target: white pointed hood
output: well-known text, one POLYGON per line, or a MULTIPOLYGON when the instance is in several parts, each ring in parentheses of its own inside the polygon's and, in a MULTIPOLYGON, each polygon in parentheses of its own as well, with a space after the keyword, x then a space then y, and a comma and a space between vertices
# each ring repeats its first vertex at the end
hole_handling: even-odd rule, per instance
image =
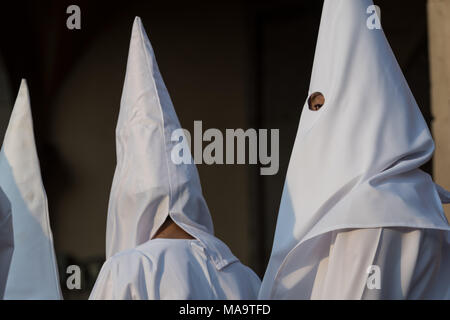
POLYGON ((11 203, 14 235, 14 251, 7 282, 4 299, 61 299, 58 274, 53 245, 52 233, 50 228, 46 193, 43 186, 35 144, 32 119, 28 89, 26 81, 22 81, 6 133, 0 154, 0 186, 11 203))
MULTIPOLYGON (((271 298, 290 256, 307 240, 330 231, 349 228, 371 228, 392 226, 449 230, 438 193, 430 176, 419 169, 433 154, 434 144, 427 126, 382 30, 368 28, 366 22, 369 16, 366 12, 373 1, 325 0, 316 49, 309 94, 320 92, 325 96, 325 103, 319 111, 311 111, 306 102, 303 108, 296 139, 291 156, 280 207, 272 252, 260 293, 260 298, 271 298)), ((441 196, 445 198, 442 189, 441 196)))
POLYGON ((108 213, 106 247, 107 258, 121 251, 133 248, 152 239, 168 216, 189 234, 215 248, 216 265, 220 266, 235 259, 228 250, 213 237, 213 224, 208 208, 202 194, 199 177, 195 164, 174 164, 171 159, 172 148, 178 143, 171 140, 173 131, 181 128, 169 95, 158 68, 153 49, 140 20, 137 16, 134 22, 130 44, 127 68, 116 132, 117 164, 111 191, 108 213))

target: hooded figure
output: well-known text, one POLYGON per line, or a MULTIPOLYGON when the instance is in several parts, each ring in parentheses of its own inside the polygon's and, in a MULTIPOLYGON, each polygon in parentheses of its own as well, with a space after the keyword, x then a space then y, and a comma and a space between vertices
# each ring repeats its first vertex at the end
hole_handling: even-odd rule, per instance
POLYGON ((180 142, 172 140, 172 134, 181 128, 169 95, 159 71, 153 50, 140 20, 137 16, 134 22, 130 46, 126 75, 116 133, 117 155, 117 165, 111 190, 107 222, 106 253, 107 258, 91 294, 92 299, 256 299, 260 284, 259 278, 248 268, 240 263, 225 244, 214 237, 212 220, 202 192, 195 164, 174 164, 171 155, 173 148, 180 142), (186 239, 168 239, 154 238, 166 221, 171 221, 186 234, 186 239))
POLYGON ((4 299, 61 299, 61 294, 59 284, 59 279, 53 245, 53 241, 49 221, 47 199, 41 177, 40 168, 35 145, 32 119, 28 89, 26 81, 22 80, 20 88, 5 136, 0 155, 0 186, 11 204, 14 236, 14 251, 8 276, 4 299))
POLYGON ((450 298, 450 250, 449 226, 444 214, 441 201, 448 200, 448 194, 441 188, 437 188, 429 175, 419 169, 433 154, 434 144, 430 133, 382 30, 367 28, 368 10, 373 3, 368 0, 325 0, 309 91, 310 98, 303 109, 282 195, 272 252, 259 295, 260 299, 389 299, 450 298))

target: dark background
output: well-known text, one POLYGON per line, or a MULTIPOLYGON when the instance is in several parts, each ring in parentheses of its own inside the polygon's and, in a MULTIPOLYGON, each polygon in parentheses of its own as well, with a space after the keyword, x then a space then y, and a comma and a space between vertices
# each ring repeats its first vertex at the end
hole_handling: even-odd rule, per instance
MULTIPOLYGON (((240 165, 198 166, 206 199, 213 215, 217 236, 225 241, 239 258, 262 276, 269 257, 283 183, 302 107, 307 94, 322 6, 322 1, 312 0, 282 1, 116 1, 23 1, 1 3, 0 19, 0 138, 3 134, 22 77, 27 79, 30 89, 36 139, 43 177, 49 201, 51 220, 65 298, 86 298, 104 258, 104 243, 108 197, 115 165, 115 130, 133 20, 137 14, 141 17, 155 51, 161 71, 183 127, 192 132, 193 120, 203 120, 203 129, 280 128, 280 170, 276 176, 260 176, 258 166, 240 165), (83 267, 83 290, 70 292, 65 289, 65 267, 75 263, 83 267), (73 3, 81 7, 81 30, 67 30, 66 25, 66 8, 73 3)), ((385 1, 375 1, 381 8, 382 25, 425 118, 430 124, 429 68, 427 38, 426 1, 385 1)), ((431 173, 431 164, 424 168, 431 173)))

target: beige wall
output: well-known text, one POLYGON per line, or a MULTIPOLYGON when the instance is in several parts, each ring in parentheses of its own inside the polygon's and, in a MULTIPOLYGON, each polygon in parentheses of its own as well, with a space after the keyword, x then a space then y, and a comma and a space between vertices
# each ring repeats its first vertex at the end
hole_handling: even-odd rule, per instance
MULTIPOLYGON (((432 112, 434 119, 432 129, 436 145, 436 150, 433 163, 434 177, 435 181, 444 187, 448 190, 450 189, 450 41, 450 0, 428 0, 429 47, 430 53, 431 87, 432 112)), ((447 218, 450 218, 450 205, 445 206, 447 218)))

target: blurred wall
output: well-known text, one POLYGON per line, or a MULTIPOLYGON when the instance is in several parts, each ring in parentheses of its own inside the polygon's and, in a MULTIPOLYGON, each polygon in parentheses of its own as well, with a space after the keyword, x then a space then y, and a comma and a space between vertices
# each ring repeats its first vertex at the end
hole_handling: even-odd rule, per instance
MULTIPOLYGON (((433 163, 436 183, 441 185, 448 190, 450 190, 450 89, 450 44, 448 40, 450 37, 450 0, 428 0, 428 7, 429 35, 429 43, 431 71, 431 90, 433 122, 432 126, 436 149, 433 163)), ((450 205, 444 206, 448 220, 450 218, 450 205)))

